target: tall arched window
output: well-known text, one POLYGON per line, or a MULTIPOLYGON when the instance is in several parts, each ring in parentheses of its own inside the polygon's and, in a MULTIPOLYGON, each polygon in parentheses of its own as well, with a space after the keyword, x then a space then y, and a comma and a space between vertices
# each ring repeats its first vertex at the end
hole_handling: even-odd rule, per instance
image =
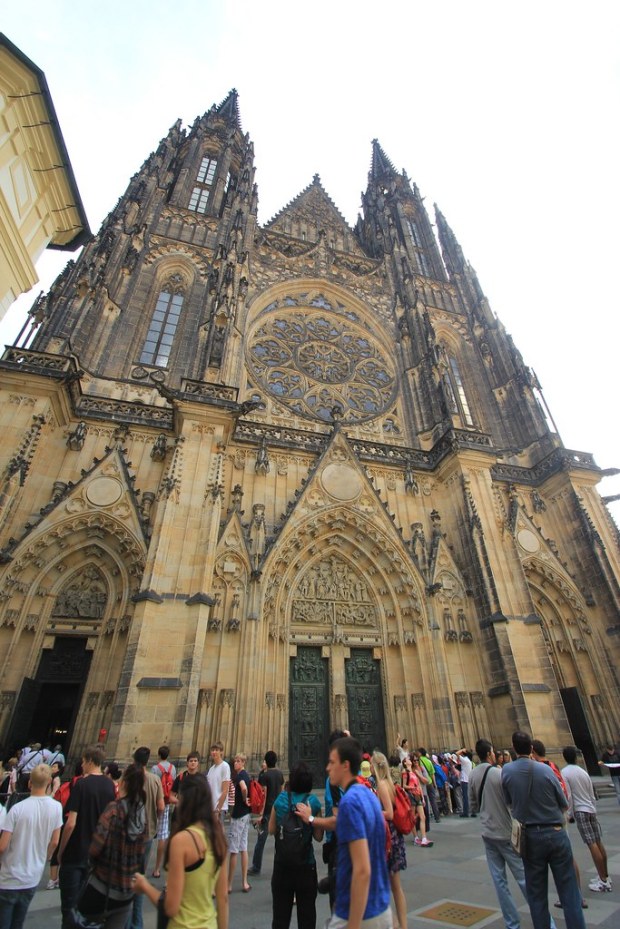
POLYGON ((474 426, 473 420, 465 392, 462 380, 456 359, 452 355, 449 358, 451 382, 459 411, 464 423, 468 426, 474 426))
POLYGON ((167 367, 183 304, 184 296, 173 284, 171 280, 159 294, 142 351, 140 358, 140 363, 154 365, 160 367, 167 367))
POLYGON ((207 209, 207 205, 214 180, 217 166, 217 160, 209 156, 205 156, 202 160, 188 206, 190 210, 200 213, 205 213, 207 209))

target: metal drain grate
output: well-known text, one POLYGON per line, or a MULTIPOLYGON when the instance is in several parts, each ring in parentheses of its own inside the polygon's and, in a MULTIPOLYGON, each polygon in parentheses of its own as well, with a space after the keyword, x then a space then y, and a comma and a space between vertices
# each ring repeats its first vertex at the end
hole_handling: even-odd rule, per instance
POLYGON ((471 927, 495 914, 495 910, 452 901, 446 901, 416 913, 418 917, 435 920, 439 922, 459 927, 471 927))

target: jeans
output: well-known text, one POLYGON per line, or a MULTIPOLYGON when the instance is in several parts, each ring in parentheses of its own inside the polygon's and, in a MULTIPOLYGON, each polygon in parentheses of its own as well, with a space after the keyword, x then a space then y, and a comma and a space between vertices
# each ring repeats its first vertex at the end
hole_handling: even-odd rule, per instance
POLYGON ((517 908, 509 887, 506 870, 507 864, 513 876, 527 900, 527 895, 523 861, 512 848, 509 840, 496 840, 483 837, 488 867, 494 884, 496 893, 502 912, 506 929, 520 929, 520 919, 517 908))
POLYGON ((22 929, 29 906, 33 898, 37 888, 33 888, 12 890, 8 889, 0 891, 0 929, 22 929))
POLYGON ((567 929, 586 929, 581 903, 581 894, 578 886, 573 864, 573 852, 567 832, 564 828, 551 826, 529 826, 526 832, 526 853, 523 860, 529 907, 534 929, 549 929, 550 919, 548 904, 548 870, 550 866, 563 909, 567 929))
POLYGON ((620 805, 620 777, 612 777, 611 780, 617 795, 618 802, 620 805))
POLYGON ((307 865, 303 867, 287 867, 275 863, 271 882, 273 909, 272 929, 289 929, 294 898, 296 902, 298 929, 315 929, 316 923, 317 872, 315 865, 307 865))
POLYGON ((82 887, 85 883, 88 871, 86 865, 66 864, 62 863, 60 868, 59 875, 59 885, 61 902, 62 924, 63 929, 69 924, 71 916, 72 909, 77 906, 78 899, 82 887))
POLYGON ((435 822, 440 822, 440 813, 438 803, 437 793, 437 789, 431 784, 427 785, 428 798, 430 806, 431 806, 435 822))
MULTIPOLYGON (((144 894, 135 894, 126 924, 126 929, 143 929, 143 912, 144 894)), ((146 842, 145 847, 142 871, 145 873, 148 865, 152 847, 155 840, 151 839, 146 842)))
POLYGON ((470 813, 469 807, 468 782, 461 781, 460 788, 461 786, 462 800, 462 812, 460 815, 464 817, 469 817, 470 813))
POLYGON ((253 872, 260 873, 262 866, 262 862, 265 844, 268 836, 267 821, 263 818, 260 822, 260 829, 258 832, 257 839, 253 854, 252 863, 253 872))

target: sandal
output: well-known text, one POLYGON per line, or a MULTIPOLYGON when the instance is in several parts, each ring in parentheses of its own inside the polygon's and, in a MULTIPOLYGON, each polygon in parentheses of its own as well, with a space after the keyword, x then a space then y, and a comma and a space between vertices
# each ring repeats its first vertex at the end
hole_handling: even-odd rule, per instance
POLYGON ((152 873, 152 877, 157 879, 161 877, 161 872, 158 870, 154 870, 152 873))
POLYGON ((246 893, 250 892, 252 888, 251 885, 248 884, 247 886, 242 888, 242 892, 246 893))

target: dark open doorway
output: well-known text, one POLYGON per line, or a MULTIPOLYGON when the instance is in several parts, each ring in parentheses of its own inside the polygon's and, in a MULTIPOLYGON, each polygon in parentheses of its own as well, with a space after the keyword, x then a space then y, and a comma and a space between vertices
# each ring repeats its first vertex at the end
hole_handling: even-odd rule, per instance
POLYGON ((574 687, 560 689, 560 693, 564 706, 575 745, 581 751, 589 774, 600 776, 600 769, 597 756, 588 721, 578 689, 574 687))
POLYGON ((39 742, 43 745, 61 745, 65 754, 69 753, 71 739, 90 665, 93 652, 87 651, 87 639, 80 637, 56 637, 53 649, 43 649, 35 678, 24 678, 16 704, 7 739, 7 745, 14 749, 33 742, 39 742))

